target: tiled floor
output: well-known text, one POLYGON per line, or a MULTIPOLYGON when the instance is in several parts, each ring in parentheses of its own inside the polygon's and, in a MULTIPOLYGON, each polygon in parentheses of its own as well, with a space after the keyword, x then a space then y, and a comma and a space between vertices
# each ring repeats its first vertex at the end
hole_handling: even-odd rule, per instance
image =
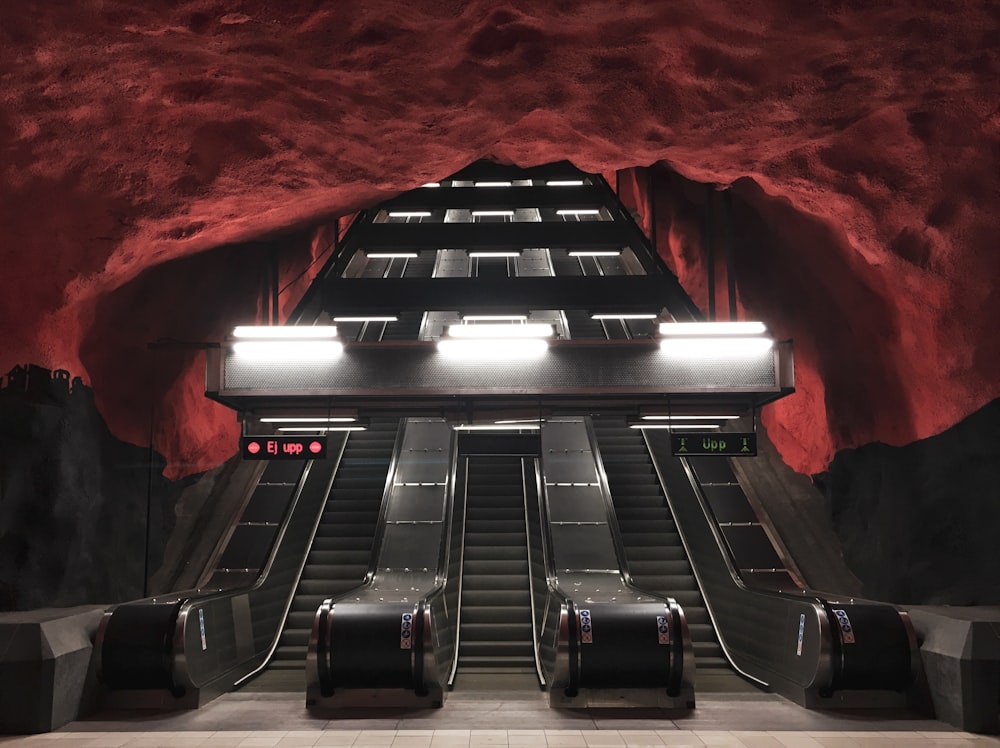
POLYGON ((314 746, 390 746, 394 748, 452 748, 482 746, 520 746, 524 748, 630 746, 725 746, 754 748, 897 746, 1000 746, 1000 738, 961 733, 945 724, 906 711, 806 711, 776 695, 757 692, 705 694, 699 697, 698 709, 682 713, 666 713, 654 710, 550 710, 545 694, 537 691, 470 691, 450 693, 443 709, 369 711, 316 715, 306 710, 301 694, 229 693, 197 711, 164 713, 122 712, 102 713, 45 735, 0 738, 0 747, 29 746, 33 748, 91 747, 126 748, 224 748, 286 748, 314 746))
POLYGON ((42 748, 69 746, 76 748, 290 748, 345 746, 386 746, 392 748, 453 748, 487 746, 518 746, 522 748, 575 747, 582 748, 660 746, 727 746, 735 748, 804 748, 808 746, 835 748, 851 748, 867 746, 984 746, 1000 744, 1000 740, 961 732, 826 731, 612 730, 451 729, 415 730, 195 731, 129 732, 58 732, 37 736, 13 738, 0 737, 0 745, 42 748))

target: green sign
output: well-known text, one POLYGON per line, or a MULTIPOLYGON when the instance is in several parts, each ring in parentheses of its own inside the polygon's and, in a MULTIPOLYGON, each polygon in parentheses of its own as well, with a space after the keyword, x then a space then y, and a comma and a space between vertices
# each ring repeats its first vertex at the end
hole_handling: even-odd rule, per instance
POLYGON ((677 433, 671 434, 671 447, 673 456, 693 456, 716 455, 735 457, 736 456, 757 456, 756 433, 712 433, 690 432, 681 434, 677 433))

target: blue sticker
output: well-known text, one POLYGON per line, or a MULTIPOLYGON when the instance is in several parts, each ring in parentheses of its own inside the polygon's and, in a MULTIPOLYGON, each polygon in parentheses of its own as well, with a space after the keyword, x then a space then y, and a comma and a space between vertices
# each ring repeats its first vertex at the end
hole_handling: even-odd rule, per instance
POLYGON ((412 649, 412 637, 413 613, 403 613, 401 617, 400 644, 400 649, 412 649))
POLYGON ((666 616, 657 616, 658 642, 661 645, 667 645, 670 643, 669 630, 669 624, 666 616))
POLYGON ((581 643, 588 644, 593 643, 592 621, 590 611, 589 609, 585 610, 580 609, 581 638, 581 643))

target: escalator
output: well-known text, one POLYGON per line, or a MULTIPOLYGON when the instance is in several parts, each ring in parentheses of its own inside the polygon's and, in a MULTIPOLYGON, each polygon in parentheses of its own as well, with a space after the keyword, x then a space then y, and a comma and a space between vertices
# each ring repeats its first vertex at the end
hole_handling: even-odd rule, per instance
POLYGON ((723 653, 675 523, 665 498, 641 432, 630 428, 620 419, 595 419, 593 424, 612 497, 629 571, 636 586, 656 594, 669 595, 678 601, 685 611, 692 641, 697 672, 698 691, 744 691, 751 687, 733 672, 723 653))
POLYGON ((343 593, 362 584, 369 567, 372 547, 399 422, 394 419, 372 419, 368 430, 351 433, 321 517, 277 647, 265 671, 244 686, 244 690, 289 692, 305 690, 304 670, 309 636, 316 610, 326 598, 343 593))
POLYGON ((468 459, 466 497, 466 513, 459 641, 459 688, 463 683, 463 676, 473 672, 535 673, 528 557, 521 458, 516 457, 473 457, 468 459))

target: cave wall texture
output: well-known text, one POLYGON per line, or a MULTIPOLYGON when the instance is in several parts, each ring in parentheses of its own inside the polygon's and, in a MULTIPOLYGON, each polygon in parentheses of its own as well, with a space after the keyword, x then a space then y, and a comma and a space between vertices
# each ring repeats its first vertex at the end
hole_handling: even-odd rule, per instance
POLYGON ((114 435, 136 445, 149 444, 150 395, 156 415, 152 439, 172 479, 215 467, 235 451, 238 428, 232 413, 203 399, 203 363, 194 350, 150 353, 149 342, 218 340, 230 325, 259 318, 258 287, 273 244, 280 245, 282 312, 290 310, 329 250, 333 219, 486 157, 526 166, 567 159, 586 170, 615 176, 648 231, 655 217, 658 250, 701 305, 708 287, 698 225, 708 183, 733 190, 740 310, 796 344, 797 392, 765 410, 764 421, 786 463, 807 475, 826 470, 837 451, 876 442, 900 446, 941 432, 1000 396, 997 277, 1000 272, 1000 7, 990 0, 881 2, 862 0, 695 0, 649 3, 429 1, 310 2, 81 0, 73 4, 36 1, 0 5, 0 371, 28 361, 82 375, 114 435))

